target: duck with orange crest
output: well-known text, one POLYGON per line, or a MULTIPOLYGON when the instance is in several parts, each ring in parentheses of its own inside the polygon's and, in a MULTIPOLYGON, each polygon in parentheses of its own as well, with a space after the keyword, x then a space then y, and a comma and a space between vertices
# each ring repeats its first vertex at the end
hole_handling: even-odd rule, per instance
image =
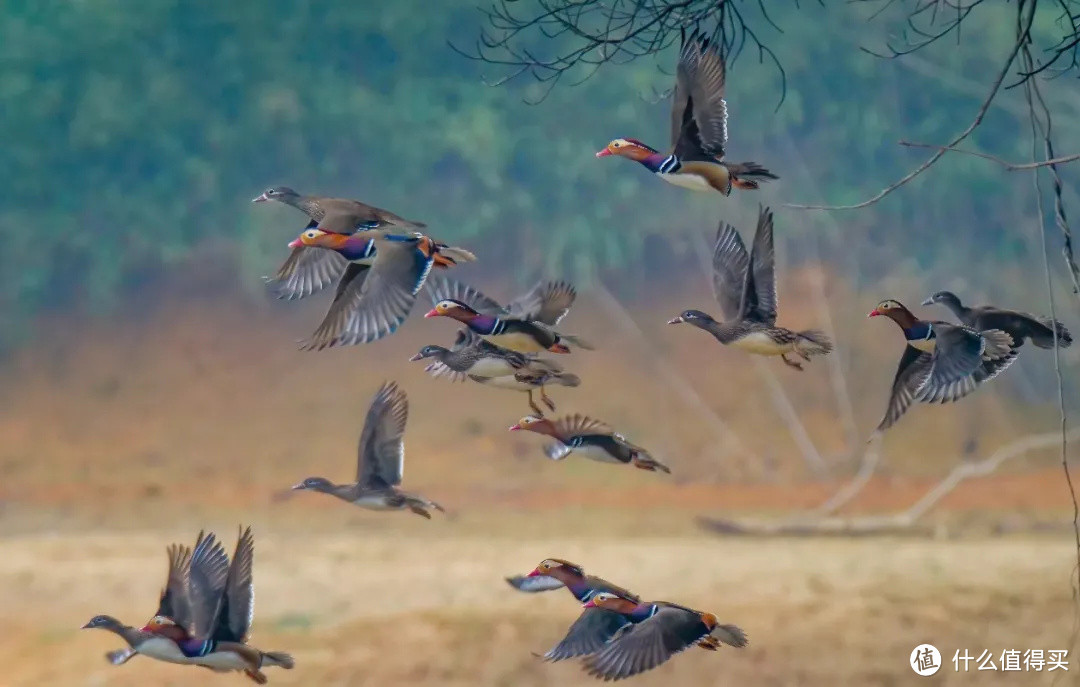
POLYGON ((585 612, 597 608, 621 614, 625 622, 600 649, 583 659, 584 670, 589 674, 605 681, 620 680, 651 670, 668 661, 675 655, 695 646, 714 651, 724 644, 739 649, 748 645, 747 636, 739 626, 720 623, 714 614, 663 601, 643 602, 611 593, 599 593, 584 604, 585 612))
POLYGON ((511 427, 510 431, 525 430, 549 436, 556 440, 544 447, 545 455, 552 460, 561 460, 576 452, 587 458, 600 462, 630 465, 648 471, 670 473, 670 468, 651 456, 645 449, 630 442, 622 435, 614 431, 604 422, 580 414, 576 414, 554 421, 538 416, 527 416, 511 427))
POLYGON ((481 338, 497 346, 522 353, 537 353, 545 351, 556 353, 570 353, 569 343, 590 351, 593 347, 580 337, 559 332, 543 321, 525 316, 479 312, 476 308, 461 300, 453 298, 443 298, 424 317, 447 317, 459 321, 481 338))
POLYGON ((748 190, 758 188, 761 182, 777 179, 777 175, 753 162, 733 163, 724 161, 728 136, 727 123, 727 105, 725 99, 726 63, 717 46, 701 33, 693 33, 688 39, 685 35, 677 67, 670 124, 671 152, 663 153, 636 139, 618 137, 597 153, 596 157, 621 156, 638 162, 666 182, 696 191, 718 191, 727 197, 733 188, 748 190))
POLYGON ((353 345, 374 341, 394 332, 408 316, 432 267, 446 268, 464 261, 473 261, 476 257, 467 250, 446 246, 419 232, 406 235, 392 234, 379 229, 342 234, 309 227, 288 245, 291 249, 306 247, 335 252, 348 261, 339 281, 333 300, 323 320, 309 340, 302 345, 303 350, 320 349, 337 345, 353 345))

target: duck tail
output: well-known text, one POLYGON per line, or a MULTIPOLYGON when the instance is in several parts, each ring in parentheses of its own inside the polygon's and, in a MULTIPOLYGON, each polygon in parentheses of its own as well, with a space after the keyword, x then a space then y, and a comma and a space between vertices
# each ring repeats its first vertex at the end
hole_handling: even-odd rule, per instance
POLYGON ((1011 335, 1004 331, 996 329, 991 329, 980 332, 985 343, 982 355, 983 360, 994 361, 1014 355, 1014 341, 1011 335))
POLYGON ((581 381, 580 377, 576 374, 565 372, 553 374, 551 377, 552 382, 568 387, 576 387, 580 385, 581 381))
POLYGON ((437 244, 437 249, 433 256, 435 266, 446 268, 464 262, 471 262, 476 261, 476 255, 465 249, 437 244))
POLYGON ((585 350, 595 350, 594 346, 580 336, 563 334, 560 334, 560 339, 570 343, 571 344, 585 350))
POLYGON ((286 669, 291 669, 295 666, 295 662, 293 658, 290 654, 282 652, 264 652, 260 655, 262 659, 260 667, 269 666, 274 666, 286 669))
POLYGON ((753 190, 759 188, 760 183, 780 178, 765 168, 754 162, 733 163, 723 162, 722 164, 728 169, 732 186, 745 190, 753 190))
POLYGON ((1041 332, 1031 337, 1033 345, 1040 348, 1047 349, 1052 349, 1054 346, 1054 333, 1056 330, 1057 342, 1058 346, 1062 348, 1066 348, 1070 346, 1072 342, 1072 337, 1068 330, 1062 323, 1050 318, 1039 318, 1038 322, 1046 328, 1047 332, 1041 332))
POLYGON ((671 469, 644 451, 637 450, 632 459, 632 464, 637 468, 653 472, 663 472, 670 475, 671 469))
POLYGON ((737 626, 733 625, 718 625, 712 630, 711 635, 723 643, 733 647, 740 648, 747 646, 749 642, 745 632, 737 626))
POLYGON ((795 349, 805 360, 814 355, 825 355, 829 353, 833 350, 833 345, 830 339, 822 332, 818 330, 805 330, 797 333, 798 338, 795 344, 795 349))
POLYGON ((245 675, 257 684, 262 685, 268 683, 268 679, 261 671, 248 669, 243 671, 245 675))

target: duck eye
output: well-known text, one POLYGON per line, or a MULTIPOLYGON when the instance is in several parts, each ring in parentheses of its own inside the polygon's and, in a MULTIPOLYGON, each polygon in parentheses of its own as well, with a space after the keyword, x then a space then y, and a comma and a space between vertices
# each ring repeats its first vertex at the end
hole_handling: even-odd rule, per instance
POLYGON ((613 142, 613 147, 617 148, 621 147, 621 143, 617 142, 613 142))

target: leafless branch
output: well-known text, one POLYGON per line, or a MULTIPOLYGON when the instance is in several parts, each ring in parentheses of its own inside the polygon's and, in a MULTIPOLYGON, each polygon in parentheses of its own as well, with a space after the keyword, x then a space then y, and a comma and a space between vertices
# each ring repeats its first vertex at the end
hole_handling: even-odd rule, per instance
MULTIPOLYGON (((736 520, 701 517, 698 521, 701 526, 716 533, 756 536, 804 536, 837 535, 847 536, 893 534, 925 534, 931 531, 929 527, 920 525, 919 521, 964 481, 992 474, 1006 462, 1034 451, 1054 447, 1062 442, 1062 434, 1056 431, 1024 437, 1001 448, 982 461, 960 463, 942 480, 933 486, 908 508, 892 514, 849 518, 821 517, 816 514, 777 521, 736 520)), ((1066 439, 1075 440, 1080 438, 1080 428, 1074 428, 1065 434, 1066 439)))
POLYGON ((898 145, 914 148, 924 148, 970 155, 992 161, 1004 167, 1009 171, 1015 171, 1030 170, 1042 167, 1069 163, 1080 159, 1080 154, 1069 155, 1046 160, 1041 160, 1028 163, 1012 163, 991 154, 961 149, 949 146, 942 146, 901 140, 898 145))

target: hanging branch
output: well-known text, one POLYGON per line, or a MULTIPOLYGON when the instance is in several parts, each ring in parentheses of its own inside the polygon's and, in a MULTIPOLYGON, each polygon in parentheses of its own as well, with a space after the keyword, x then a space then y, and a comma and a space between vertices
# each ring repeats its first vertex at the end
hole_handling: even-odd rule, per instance
POLYGON ((1012 163, 991 154, 961 149, 955 147, 913 142, 901 140, 898 145, 913 148, 925 148, 959 153, 973 156, 992 161, 1002 166, 1008 171, 1020 171, 1036 169, 1041 167, 1054 166, 1080 160, 1080 154, 1075 154, 1027 163, 1012 163))
MULTIPOLYGON (((496 0, 490 6, 480 9, 484 21, 479 37, 471 48, 462 48, 451 43, 449 47, 466 58, 505 68, 508 74, 488 84, 498 86, 524 74, 545 86, 540 101, 567 75, 573 75, 572 85, 580 84, 607 64, 625 64, 640 58, 657 54, 679 41, 682 32, 692 29, 702 29, 732 62, 748 47, 756 51, 759 61, 772 63, 781 75, 781 103, 786 89, 786 75, 776 55, 759 37, 757 31, 744 15, 740 5, 745 0, 496 0)), ((764 0, 756 0, 760 22, 775 30, 780 30, 766 12, 764 0)))

